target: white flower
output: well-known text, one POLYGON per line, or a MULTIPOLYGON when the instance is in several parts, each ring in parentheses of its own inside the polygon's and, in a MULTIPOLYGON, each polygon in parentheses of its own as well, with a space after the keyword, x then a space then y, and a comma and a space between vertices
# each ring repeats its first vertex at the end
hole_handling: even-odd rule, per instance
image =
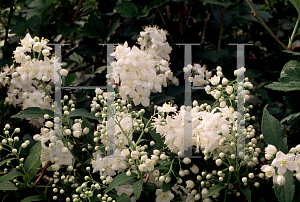
POLYGON ((233 87, 231 86, 227 86, 226 88, 226 92, 229 94, 231 94, 233 91, 233 87))
POLYGON ((132 151, 131 154, 131 158, 136 159, 138 159, 139 155, 139 152, 137 151, 132 151))
POLYGON ((189 169, 195 174, 198 174, 199 173, 199 169, 198 166, 194 165, 189 169))
POLYGON ((215 75, 214 76, 214 77, 208 80, 210 81, 212 85, 218 85, 220 81, 220 77, 215 75))
POLYGON ((285 155, 283 152, 279 151, 278 153, 277 151, 276 157, 273 161, 271 165, 274 166, 276 166, 278 169, 278 174, 283 175, 287 170, 288 169, 292 171, 296 170, 298 169, 298 165, 294 162, 295 154, 289 154, 285 155))
POLYGON ((278 175, 278 177, 277 175, 275 179, 277 184, 281 186, 285 184, 286 180, 286 178, 282 175, 278 175))
MULTIPOLYGON (((275 153, 276 155, 277 150, 275 146, 270 144, 268 144, 268 145, 265 149, 265 153, 271 155, 272 157, 275 153)), ((266 158, 269 160, 271 159, 266 158)))
POLYGON ((228 79, 224 78, 222 80, 222 84, 225 85, 229 84, 228 83, 228 79))
POLYGON ((262 171, 266 173, 265 174, 267 177, 271 177, 275 175, 275 170, 273 166, 265 165, 264 164, 261 168, 262 171))
POLYGON ((164 191, 161 189, 157 189, 156 192, 156 202, 170 202, 174 197, 174 196, 171 192, 170 190, 166 192, 162 192, 164 191))
POLYGON ((191 188, 192 189, 195 185, 193 181, 191 180, 187 180, 186 183, 187 184, 187 188, 191 188))
POLYGON ((157 107, 157 110, 160 112, 176 112, 176 107, 172 107, 172 104, 168 103, 170 104, 164 103, 162 107, 157 107))

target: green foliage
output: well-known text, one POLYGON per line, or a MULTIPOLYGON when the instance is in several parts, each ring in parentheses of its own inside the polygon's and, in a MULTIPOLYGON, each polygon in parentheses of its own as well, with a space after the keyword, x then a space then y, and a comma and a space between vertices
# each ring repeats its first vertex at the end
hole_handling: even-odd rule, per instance
POLYGON ((208 191, 205 197, 207 198, 212 195, 226 187, 223 183, 219 183, 216 185, 211 187, 208 191))
POLYGON ((35 195, 27 197, 20 202, 28 202, 37 201, 41 201, 46 200, 40 195, 35 195))
POLYGON ((0 177, 0 183, 4 183, 3 182, 12 180, 16 177, 21 176, 23 176, 23 174, 19 172, 11 172, 9 173, 4 175, 0 177))
POLYGON ((1 183, 0 184, 0 190, 6 191, 7 190, 17 190, 18 189, 13 183, 9 182, 3 182, 1 183))
POLYGON ((246 187, 242 187, 241 190, 246 197, 248 201, 249 202, 251 202, 251 191, 249 187, 247 185, 246 187))
POLYGON ((116 176, 113 180, 109 185, 105 191, 105 193, 107 193, 114 188, 119 185, 126 182, 127 181, 136 177, 137 177, 137 174, 136 174, 132 172, 131 175, 132 176, 127 176, 126 173, 122 173, 116 176))
POLYGON ((41 109, 37 107, 29 107, 14 115, 10 118, 43 118, 45 114, 47 114, 51 117, 54 117, 54 112, 50 110, 46 109, 41 109))
POLYGON ((263 113, 262 124, 262 132, 267 143, 268 144, 274 145, 277 149, 278 151, 282 151, 283 153, 287 153, 288 151, 287 140, 285 136, 284 135, 283 130, 279 122, 269 113, 267 109, 264 109, 263 113))
POLYGON ((142 177, 141 179, 138 180, 133 183, 132 186, 136 200, 138 200, 140 198, 141 194, 141 193, 143 186, 144 181, 142 177))
POLYGON ((121 196, 117 196, 116 200, 118 201, 116 202, 130 202, 131 201, 129 196, 127 194, 123 193, 122 192, 121 196))
MULTIPOLYGON (((164 145, 163 140, 163 139, 160 134, 156 133, 156 129, 151 126, 152 127, 148 127, 148 130, 151 136, 156 142, 158 145, 162 146, 164 145)), ((147 123, 149 120, 144 117, 143 118, 145 123, 147 123)))
POLYGON ((280 202, 292 202, 294 197, 295 189, 294 183, 293 172, 289 170, 288 169, 284 175, 286 179, 285 185, 281 186, 277 184, 274 184, 274 187, 275 193, 277 197, 280 202))
POLYGON ((95 116, 95 112, 93 112, 89 113, 86 109, 76 109, 78 110, 71 111, 68 116, 68 117, 72 118, 77 117, 85 117, 91 119, 102 120, 102 117, 97 117, 95 116))
POLYGON ((24 168, 25 174, 26 172, 25 178, 28 184, 30 182, 33 177, 34 177, 38 170, 41 164, 40 158, 41 152, 41 142, 37 142, 31 149, 29 153, 29 155, 26 159, 25 163, 24 164, 24 168))
POLYGON ((143 190, 147 192, 155 192, 157 188, 155 184, 153 183, 147 182, 143 184, 143 190))
POLYGON ((292 61, 287 62, 284 66, 281 72, 279 82, 274 82, 271 84, 264 86, 267 88, 274 89, 272 90, 287 91, 293 91, 300 90, 300 61, 296 60, 292 60, 292 61))
POLYGON ((227 6, 231 5, 233 4, 230 2, 224 2, 216 0, 205 0, 202 2, 216 5, 224 6, 225 7, 229 7, 227 6))
POLYGON ((294 6, 296 9, 298 13, 299 16, 300 14, 300 2, 297 0, 289 0, 294 6))

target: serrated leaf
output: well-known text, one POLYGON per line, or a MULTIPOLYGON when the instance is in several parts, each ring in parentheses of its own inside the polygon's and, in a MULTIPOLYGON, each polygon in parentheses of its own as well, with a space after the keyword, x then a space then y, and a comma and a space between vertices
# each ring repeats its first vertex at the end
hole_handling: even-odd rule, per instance
POLYGON ((54 112, 48 109, 41 109, 37 107, 29 107, 14 115, 10 118, 22 118, 20 119, 27 118, 43 118, 45 114, 47 114, 51 117, 54 117, 54 112))
POLYGON ((0 177, 0 183, 7 181, 13 180, 14 178, 19 176, 23 176, 23 174, 19 172, 12 172, 7 174, 6 174, 0 177))
POLYGON ((278 151, 282 151, 283 153, 287 153, 288 151, 287 140, 285 136, 282 128, 279 122, 269 113, 267 109, 264 109, 263 113, 262 124, 262 132, 267 143, 268 144, 274 145, 277 149, 278 151))
POLYGON ((138 14, 138 10, 136 6, 133 2, 125 1, 123 1, 121 5, 115 7, 116 11, 120 13, 122 17, 134 17, 138 14))
POLYGON ((293 60, 286 63, 283 68, 280 75, 279 82, 274 82, 271 84, 264 86, 267 88, 274 89, 272 90, 287 91, 291 91, 300 90, 300 61, 296 60, 293 60))
POLYGON ((140 179, 134 182, 132 186, 134 193, 134 195, 137 201, 139 198, 140 198, 142 189, 143 187, 143 178, 140 179))
POLYGON ((17 190, 18 189, 13 183, 9 182, 2 182, 4 183, 0 183, 0 190, 17 190))
POLYGON ((274 187, 275 193, 277 197, 280 202, 292 202, 293 200, 295 189, 293 176, 293 172, 289 170, 288 169, 284 175, 286 179, 286 180, 285 184, 281 186, 277 184, 274 183, 274 187))
POLYGON ((29 172, 40 159, 41 149, 41 142, 37 142, 31 149, 29 153, 29 155, 26 160, 24 164, 24 169, 26 173, 29 172))
POLYGON ((298 13, 299 16, 300 14, 300 1, 298 0, 290 0, 290 1, 294 6, 296 9, 298 13))
POLYGON ((285 121, 290 121, 288 120, 293 119, 299 116, 300 116, 300 112, 298 113, 292 114, 288 116, 283 119, 282 119, 280 123, 283 123, 285 121))
POLYGON ((109 192, 109 191, 113 189, 117 186, 127 181, 136 177, 137 175, 137 174, 132 172, 131 175, 132 176, 127 176, 126 173, 122 173, 116 176, 113 180, 109 185, 105 191, 105 194, 109 192))
POLYGON ((35 195, 27 197, 20 202, 26 202, 39 201, 46 200, 40 195, 35 195))
POLYGON ((241 190, 246 197, 248 201, 249 202, 251 202, 251 191, 249 187, 242 187, 241 190))
POLYGON ((212 195, 221 190, 226 187, 225 186, 223 183, 220 183, 210 188, 207 193, 205 197, 206 198, 207 198, 212 195))
POLYGON ((226 7, 227 7, 233 3, 229 2, 220 2, 217 0, 203 0, 203 3, 207 3, 211 4, 220 5, 226 7))
POLYGON ((121 196, 117 196, 116 198, 117 202, 131 202, 130 198, 127 194, 123 193, 122 192, 121 196))

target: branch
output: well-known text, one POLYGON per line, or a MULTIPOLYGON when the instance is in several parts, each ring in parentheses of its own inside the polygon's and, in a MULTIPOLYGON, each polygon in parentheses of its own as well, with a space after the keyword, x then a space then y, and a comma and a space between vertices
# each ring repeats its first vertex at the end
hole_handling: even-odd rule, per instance
POLYGON ((8 17, 8 21, 6 26, 4 26, 5 30, 5 36, 4 43, 6 43, 8 39, 9 28, 8 28, 11 22, 12 16, 14 11, 13 7, 13 3, 10 7, 9 16, 8 17))
POLYGON ((204 24, 201 38, 201 45, 204 43, 205 33, 207 26, 209 20, 211 15, 209 12, 205 20, 205 24, 204 24))
POLYGON ((44 166, 42 170, 42 173, 40 174, 38 178, 34 183, 36 185, 42 178, 48 166, 50 165, 51 161, 48 161, 44 166))
POLYGON ((221 19, 220 31, 218 45, 218 50, 220 50, 221 46, 221 42, 223 29, 224 19, 226 10, 226 6, 225 8, 224 6, 221 19))
POLYGON ((254 16, 261 24, 274 39, 280 44, 282 48, 286 50, 290 50, 287 46, 280 41, 277 37, 265 23, 262 19, 257 13, 250 1, 251 0, 246 0, 246 1, 251 9, 254 16))
MULTIPOLYGON (((75 21, 78 14, 83 5, 84 1, 85 0, 81 0, 75 12, 73 17, 69 23, 68 22, 68 26, 72 25, 74 21, 75 21)), ((60 43, 66 38, 62 36, 58 42, 59 43, 60 43)))

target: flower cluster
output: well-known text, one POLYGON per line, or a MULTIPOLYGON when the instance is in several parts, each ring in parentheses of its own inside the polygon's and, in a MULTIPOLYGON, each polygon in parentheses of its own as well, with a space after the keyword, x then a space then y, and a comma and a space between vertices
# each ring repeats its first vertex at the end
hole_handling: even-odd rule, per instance
POLYGON ((134 45, 131 49, 126 42, 122 45, 117 45, 115 52, 111 54, 118 61, 111 64, 114 69, 114 79, 116 84, 120 84, 119 91, 123 100, 128 100, 128 95, 130 99, 132 99, 135 105, 141 104, 146 107, 149 106, 150 102, 149 97, 151 92, 162 92, 162 86, 167 87, 167 79, 172 81, 175 85, 179 84, 178 78, 174 77, 169 67, 169 64, 167 60, 169 60, 169 53, 171 52, 171 48, 166 40, 166 33, 156 27, 147 27, 144 32, 140 33, 141 37, 137 40, 141 44, 141 49, 134 45))
POLYGON ((203 86, 209 84, 209 80, 211 76, 212 72, 207 70, 206 67, 201 67, 201 65, 200 64, 196 64, 192 65, 191 64, 187 65, 188 66, 183 68, 184 72, 192 71, 193 76, 189 77, 189 82, 190 80, 193 84, 193 86, 203 86))

